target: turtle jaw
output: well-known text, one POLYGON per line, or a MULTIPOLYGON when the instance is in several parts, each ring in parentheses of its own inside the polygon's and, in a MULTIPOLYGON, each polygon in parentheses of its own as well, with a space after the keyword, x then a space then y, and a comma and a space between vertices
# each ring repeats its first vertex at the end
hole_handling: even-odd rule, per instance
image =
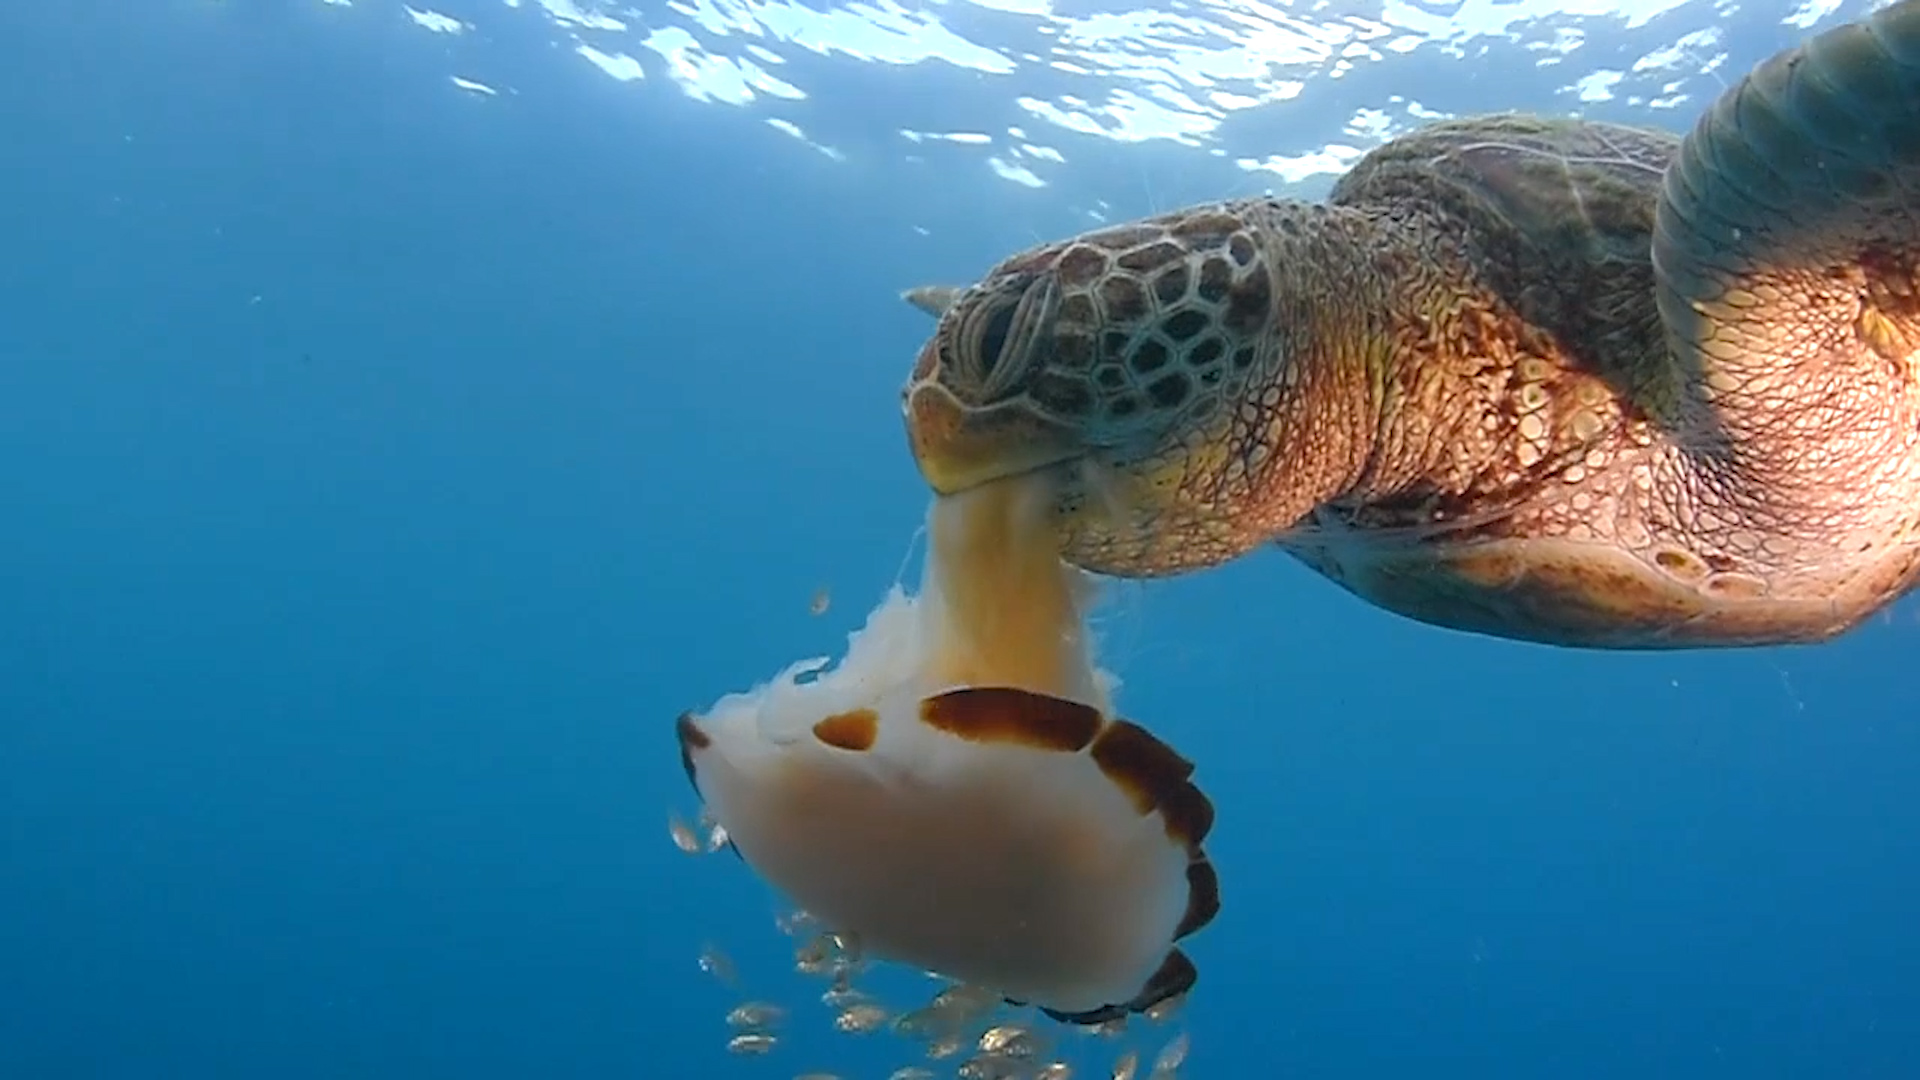
POLYGON ((995 480, 1033 472, 1083 457, 1090 449, 1076 430, 1011 402, 985 408, 968 408, 940 384, 927 380, 909 388, 905 396, 905 421, 911 450, 923 478, 938 495, 949 496, 995 480))

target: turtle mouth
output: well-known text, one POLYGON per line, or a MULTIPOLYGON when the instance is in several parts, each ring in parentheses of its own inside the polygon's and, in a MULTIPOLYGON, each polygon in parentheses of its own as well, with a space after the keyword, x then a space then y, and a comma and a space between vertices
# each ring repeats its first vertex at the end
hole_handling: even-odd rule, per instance
POLYGON ((950 496, 993 481, 1049 469, 1084 457, 1090 450, 1076 430, 1011 403, 980 409, 968 409, 943 386, 925 381, 906 392, 905 419, 911 450, 922 477, 937 494, 950 496))

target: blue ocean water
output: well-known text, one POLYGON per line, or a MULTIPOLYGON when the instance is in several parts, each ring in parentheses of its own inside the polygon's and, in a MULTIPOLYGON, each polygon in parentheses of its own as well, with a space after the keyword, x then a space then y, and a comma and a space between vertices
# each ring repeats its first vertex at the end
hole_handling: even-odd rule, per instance
MULTIPOLYGON (((790 972, 777 899, 731 858, 687 858, 666 840, 666 815, 692 809, 671 722, 801 656, 835 652, 898 573, 927 502, 901 437, 896 391, 929 324, 894 295, 925 280, 961 281, 1032 241, 1226 192, 1321 189, 1340 164, 1417 111, 1523 107, 1684 126, 1725 78, 1860 7, 1669 4, 1625 15, 1602 4, 1502 33, 1432 29, 1504 6, 1171 5, 1157 23, 1121 5, 981 4, 542 6, 68 0, 0 9, 0 896, 0 1077, 790 1077, 810 1069, 875 1080, 911 1058, 897 1039, 835 1035, 790 972), (1219 27, 1265 21, 1328 47, 1289 65, 1223 73, 1277 92, 1149 132, 1158 72, 1220 60, 1219 27), (763 1060, 728 1056, 723 1015, 746 994, 788 1000, 811 1026, 763 1060), (1136 105, 1078 124, 1073 86, 1099 55, 1136 105), (730 955, 746 989, 729 989, 697 966, 709 945, 730 955), (1104 43, 1070 64, 1032 51, 1072 36, 1104 43), (1345 45, 1328 27, 1401 26, 1345 45)), ((1191 946, 1202 980, 1183 1013, 1191 1077, 1890 1077, 1920 1076, 1920 845, 1915 602, 1825 647, 1659 655, 1575 653, 1438 631, 1368 608, 1275 553, 1179 580, 1117 587, 1100 621, 1125 708, 1199 763, 1226 906, 1191 946)))

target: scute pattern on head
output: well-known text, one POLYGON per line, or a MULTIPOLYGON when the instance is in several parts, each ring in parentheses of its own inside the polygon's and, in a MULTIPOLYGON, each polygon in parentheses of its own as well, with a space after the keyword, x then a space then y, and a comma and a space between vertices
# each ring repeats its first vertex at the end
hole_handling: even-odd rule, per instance
POLYGON ((1049 419, 1087 426, 1094 440, 1122 444, 1143 431, 1164 429, 1178 416, 1203 417, 1217 407, 1232 373, 1251 369, 1272 311, 1273 283, 1245 221, 1217 205, 1096 232, 1013 256, 956 299, 920 359, 909 394, 931 379, 966 408, 1021 407, 1049 419), (1029 336, 995 330, 1019 325, 1021 310, 1036 306, 1034 298, 1057 296, 1049 319, 1029 336))

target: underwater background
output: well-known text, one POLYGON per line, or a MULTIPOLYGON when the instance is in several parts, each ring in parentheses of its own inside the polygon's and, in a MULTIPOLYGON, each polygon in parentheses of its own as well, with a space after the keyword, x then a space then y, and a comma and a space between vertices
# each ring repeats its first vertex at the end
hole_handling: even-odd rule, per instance
MULTIPOLYGON (((1683 129, 1725 84, 1777 49, 1866 10, 1860 3, 1647 0, 1118 4, 1069 0, 658 3, 123 0, 8 0, 0 26, 0 1078, 789 1077, 812 1071, 877 1080, 916 1057, 892 1034, 840 1035, 774 922, 783 905, 735 859, 676 851, 665 823, 696 808, 674 747, 673 718, 808 655, 837 653, 909 558, 928 498, 905 449, 896 395, 931 321, 896 298, 908 285, 969 279, 1021 246, 1186 203, 1265 191, 1316 198, 1360 152, 1428 117, 1517 107, 1683 129), (726 1012, 748 997, 788 1004, 792 1033, 763 1058, 728 1054, 726 1012), (737 986, 700 969, 724 953, 737 986)), ((1189 1077, 1920 1077, 1920 602, 1903 601, 1848 638, 1817 648, 1654 654, 1576 653, 1436 630, 1372 609, 1275 552, 1184 579, 1113 585, 1098 624, 1123 708, 1192 758, 1220 817, 1207 846, 1222 877, 1223 913, 1188 945, 1202 979, 1181 1014, 1189 1077)))

